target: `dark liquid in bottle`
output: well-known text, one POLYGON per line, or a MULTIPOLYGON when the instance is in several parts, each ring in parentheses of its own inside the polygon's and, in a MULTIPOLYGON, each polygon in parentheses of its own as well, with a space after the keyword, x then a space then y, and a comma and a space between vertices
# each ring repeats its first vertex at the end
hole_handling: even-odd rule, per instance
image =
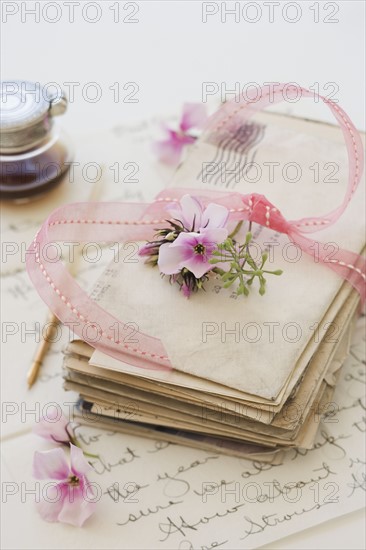
POLYGON ((70 161, 69 153, 65 146, 58 141, 47 150, 37 155, 32 156, 19 160, 15 160, 17 156, 8 155, 6 156, 7 160, 0 161, 0 195, 2 199, 20 199, 34 196, 52 189, 62 181, 62 177, 69 167, 66 162, 70 161))

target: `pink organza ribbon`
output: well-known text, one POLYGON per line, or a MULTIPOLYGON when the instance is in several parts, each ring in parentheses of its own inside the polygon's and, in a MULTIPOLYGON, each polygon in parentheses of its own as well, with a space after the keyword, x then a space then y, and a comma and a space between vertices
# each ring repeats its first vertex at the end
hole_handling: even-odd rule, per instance
MULTIPOLYGON (((95 348, 119 360, 144 368, 169 369, 171 365, 162 341, 139 331, 131 340, 131 320, 126 325, 97 304, 78 284, 60 260, 52 258, 48 252, 55 242, 123 242, 143 240, 151 240, 155 229, 167 220, 166 203, 179 200, 184 194, 193 192, 189 189, 176 188, 163 191, 151 204, 139 203, 77 203, 63 206, 53 212, 43 224, 27 252, 26 262, 29 275, 39 294, 56 316, 76 334, 95 348)), ((244 195, 233 192, 220 192, 208 190, 195 190, 194 195, 199 197, 205 205, 212 202, 225 206, 230 212, 229 221, 249 220, 286 235, 306 253, 313 256, 315 247, 318 261, 323 263, 352 285, 358 292, 363 303, 366 291, 366 263, 361 256, 351 251, 340 249, 330 254, 325 245, 306 236, 307 233, 318 231, 335 223, 347 207, 359 183, 363 168, 363 150, 360 136, 347 115, 339 106, 330 100, 320 96, 323 102, 327 104, 340 124, 347 148, 349 161, 349 180, 343 201, 335 210, 321 217, 309 217, 296 220, 286 220, 277 208, 262 195, 256 194, 244 195)), ((262 89, 261 97, 249 102, 228 102, 210 119, 203 137, 207 139, 237 123, 239 118, 243 121, 270 104, 283 100, 285 89, 287 98, 314 96, 312 92, 296 86, 283 84, 270 93, 262 89)))

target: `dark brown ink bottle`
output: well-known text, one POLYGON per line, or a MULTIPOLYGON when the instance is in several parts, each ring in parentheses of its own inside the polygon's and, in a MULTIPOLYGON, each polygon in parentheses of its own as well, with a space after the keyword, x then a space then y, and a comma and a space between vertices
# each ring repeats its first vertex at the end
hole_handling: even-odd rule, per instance
POLYGON ((69 139, 54 120, 55 116, 63 114, 67 107, 67 99, 63 92, 57 89, 51 92, 40 84, 26 81, 2 81, 0 89, 0 195, 1 199, 22 202, 32 199, 56 187, 62 180, 72 161, 72 149, 69 139))

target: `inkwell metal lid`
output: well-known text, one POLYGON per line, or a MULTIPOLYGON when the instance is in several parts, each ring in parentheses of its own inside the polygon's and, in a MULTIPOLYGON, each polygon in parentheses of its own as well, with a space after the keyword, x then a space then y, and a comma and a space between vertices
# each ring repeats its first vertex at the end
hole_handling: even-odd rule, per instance
POLYGON ((62 181, 72 159, 72 148, 67 136, 54 125, 53 117, 66 111, 67 104, 66 95, 56 86, 43 86, 39 83, 18 80, 0 82, 0 195, 2 199, 21 202, 32 197, 37 197, 57 186, 62 181))
POLYGON ((67 107, 67 99, 61 90, 49 91, 39 83, 19 80, 15 81, 2 81, 0 85, 0 155, 21 153, 35 148, 48 138, 53 125, 53 116, 63 114, 67 107))

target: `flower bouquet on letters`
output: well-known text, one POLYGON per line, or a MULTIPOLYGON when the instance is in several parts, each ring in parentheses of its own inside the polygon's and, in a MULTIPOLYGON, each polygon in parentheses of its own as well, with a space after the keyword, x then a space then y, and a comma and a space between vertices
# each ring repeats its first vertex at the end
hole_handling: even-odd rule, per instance
POLYGON ((244 241, 241 245, 235 238, 242 228, 243 221, 239 222, 230 234, 227 227, 229 212, 226 207, 211 202, 205 209, 198 198, 187 194, 182 197, 179 202, 172 202, 166 209, 173 219, 167 221, 168 227, 156 230, 156 239, 147 243, 140 251, 140 256, 147 256, 146 263, 159 267, 161 274, 169 276, 172 283, 177 283, 185 296, 189 297, 191 293, 204 288, 204 283, 212 273, 220 275, 226 289, 235 283, 237 295, 248 295, 250 287, 255 279, 259 279, 259 294, 264 295, 266 282, 265 274, 281 275, 281 270, 269 271, 264 268, 268 256, 265 251, 261 256, 260 263, 257 263, 250 253, 250 245, 252 238, 250 221, 244 241))

